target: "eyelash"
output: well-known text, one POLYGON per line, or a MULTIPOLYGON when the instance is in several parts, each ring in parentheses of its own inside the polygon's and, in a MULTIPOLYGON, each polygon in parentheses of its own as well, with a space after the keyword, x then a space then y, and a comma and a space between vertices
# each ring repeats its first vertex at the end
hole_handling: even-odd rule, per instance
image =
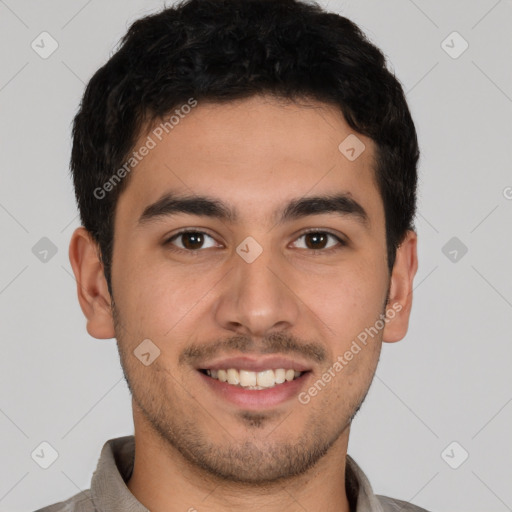
MULTIPOLYGON (((297 240, 309 234, 314 234, 316 233, 329 235, 337 241, 339 245, 326 249, 301 249, 306 250, 314 255, 323 254, 328 254, 335 252, 348 245, 343 239, 329 231, 317 229, 312 229, 301 233, 295 240, 297 240)), ((182 235, 189 233, 206 235, 214 240, 214 238, 206 232, 196 229, 185 229, 175 234, 171 237, 164 241, 163 245, 173 251, 180 253, 193 254, 201 252, 203 249, 191 250, 183 249, 171 243, 182 235)))

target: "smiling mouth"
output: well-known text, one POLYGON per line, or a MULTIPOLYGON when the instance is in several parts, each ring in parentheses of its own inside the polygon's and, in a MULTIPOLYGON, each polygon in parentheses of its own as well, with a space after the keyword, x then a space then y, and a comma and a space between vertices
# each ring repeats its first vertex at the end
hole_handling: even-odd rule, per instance
POLYGON ((258 372, 241 369, 231 368, 214 370, 212 369, 200 369, 199 371, 211 378, 226 383, 235 387, 251 390, 262 390, 276 387, 287 382, 299 379, 305 374, 309 373, 309 371, 299 371, 289 368, 268 369, 258 372))

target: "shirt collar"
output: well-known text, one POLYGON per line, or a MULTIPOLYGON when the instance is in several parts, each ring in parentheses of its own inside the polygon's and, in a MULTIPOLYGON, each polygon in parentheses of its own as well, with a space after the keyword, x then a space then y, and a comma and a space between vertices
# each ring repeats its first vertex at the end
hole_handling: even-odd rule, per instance
MULTIPOLYGON (((96 470, 93 475, 91 483, 91 494, 94 502, 99 510, 113 512, 150 512, 133 495, 127 487, 126 482, 131 476, 133 469, 135 450, 135 437, 131 435, 108 440, 103 446, 96 470)), ((346 485, 347 495, 352 512, 383 512, 382 507, 374 493, 366 476, 362 470, 351 457, 347 454, 346 465, 346 485)))
POLYGON ((135 437, 132 435, 110 439, 103 446, 97 467, 92 477, 91 484, 92 499, 99 510, 103 512, 150 512, 132 494, 125 483, 132 475, 135 451, 135 437))

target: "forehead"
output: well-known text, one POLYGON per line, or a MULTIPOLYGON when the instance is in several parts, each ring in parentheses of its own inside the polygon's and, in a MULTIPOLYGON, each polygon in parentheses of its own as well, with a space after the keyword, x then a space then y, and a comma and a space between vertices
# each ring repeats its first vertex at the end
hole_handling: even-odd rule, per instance
POLYGON ((312 101, 288 102, 268 97, 257 97, 225 103, 198 103, 193 109, 184 109, 169 122, 172 114, 156 122, 140 136, 134 148, 135 152, 145 146, 150 148, 133 169, 128 186, 120 196, 116 216, 137 218, 150 205, 167 193, 215 197, 230 205, 239 219, 243 219, 244 213, 270 218, 283 202, 300 197, 347 193, 360 203, 366 203, 370 215, 383 215, 382 205, 375 181, 374 142, 351 129, 336 107, 312 101))

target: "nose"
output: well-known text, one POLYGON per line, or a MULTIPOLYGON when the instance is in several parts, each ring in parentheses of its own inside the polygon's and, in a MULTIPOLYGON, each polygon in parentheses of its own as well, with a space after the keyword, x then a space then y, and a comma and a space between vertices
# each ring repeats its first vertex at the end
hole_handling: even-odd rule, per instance
POLYGON ((232 257, 232 268, 223 281, 216 304, 215 311, 216 322, 223 328, 239 334, 244 334, 256 337, 264 337, 272 332, 290 329, 297 322, 300 312, 299 300, 295 292, 291 289, 290 276, 286 271, 284 263, 268 249, 263 251, 257 259, 249 263, 236 253, 232 257))

